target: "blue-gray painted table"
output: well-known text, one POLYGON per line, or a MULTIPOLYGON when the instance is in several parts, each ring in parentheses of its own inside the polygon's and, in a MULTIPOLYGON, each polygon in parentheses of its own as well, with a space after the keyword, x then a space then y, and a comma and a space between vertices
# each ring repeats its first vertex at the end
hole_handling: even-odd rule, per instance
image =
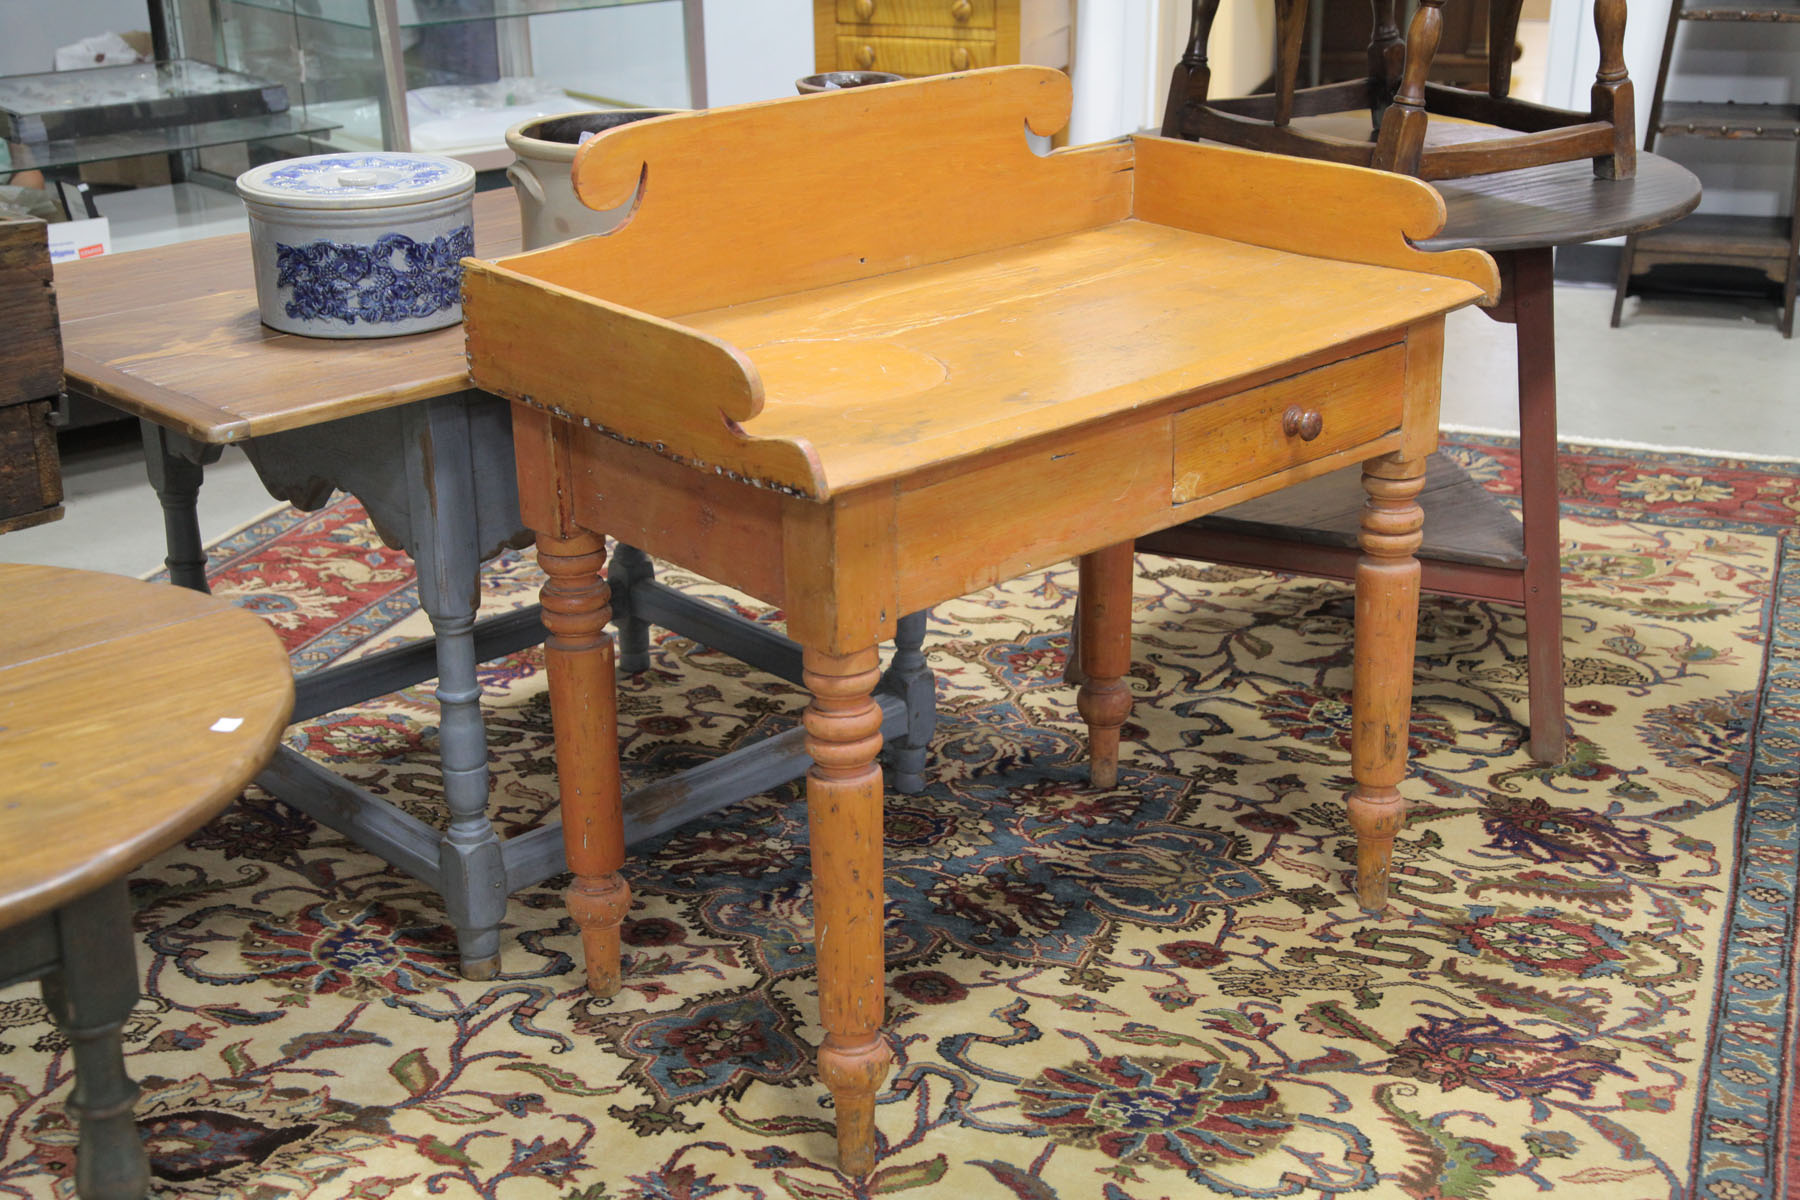
MULTIPOLYGON (((163 505, 172 582, 204 591, 206 559, 195 514, 205 469, 230 444, 242 444, 270 494, 304 508, 320 508, 339 489, 363 503, 384 541, 411 554, 434 639, 304 675, 296 682, 296 722, 436 676, 447 827, 440 831, 285 746, 257 781, 267 790, 430 886, 444 898, 467 977, 488 979, 500 966, 499 930, 508 896, 564 869, 560 824, 549 824, 503 840, 486 814, 490 778, 475 666, 543 640, 537 608, 477 621, 480 564, 530 539, 518 516, 509 407, 469 386, 461 327, 392 339, 322 340, 279 333, 260 325, 245 236, 201 240, 58 266, 56 277, 68 390, 111 404, 141 419, 150 480, 163 505)), ((801 678, 799 649, 778 634, 660 585, 644 557, 626 548, 616 556, 610 579, 622 670, 646 668, 649 624, 668 628, 798 684, 801 678)), ((627 837, 634 842, 804 774, 809 762, 798 728, 646 787, 627 799, 627 837)), ((933 685, 921 651, 925 614, 914 614, 902 624, 880 697, 897 788, 916 790, 935 717, 933 685)), ((520 219, 510 190, 475 197, 477 253, 485 258, 517 249, 520 219)))

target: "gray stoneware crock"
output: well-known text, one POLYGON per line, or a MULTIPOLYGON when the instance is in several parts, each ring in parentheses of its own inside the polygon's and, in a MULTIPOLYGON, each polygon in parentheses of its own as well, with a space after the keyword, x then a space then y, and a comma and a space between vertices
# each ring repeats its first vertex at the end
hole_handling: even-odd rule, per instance
POLYGON ((506 143, 518 159, 506 170, 521 204, 522 249, 531 250, 579 236, 605 232, 618 224, 627 214, 631 202, 607 212, 588 208, 575 193, 571 177, 572 164, 583 133, 598 133, 622 124, 681 111, 677 109, 622 109, 581 111, 531 119, 507 130, 506 143))

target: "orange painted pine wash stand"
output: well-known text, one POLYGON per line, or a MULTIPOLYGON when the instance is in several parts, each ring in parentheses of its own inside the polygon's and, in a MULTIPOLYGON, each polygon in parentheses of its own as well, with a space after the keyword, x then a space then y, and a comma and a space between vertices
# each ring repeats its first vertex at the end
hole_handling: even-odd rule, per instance
POLYGON ((476 384, 513 400, 522 514, 538 538, 572 913, 581 928, 590 988, 604 996, 619 987, 619 923, 627 908, 604 535, 777 604, 804 651, 809 812, 824 1081, 834 1097, 841 1168, 860 1175, 874 1162, 874 1100, 892 1058, 884 1033, 882 794, 876 648, 903 614, 1078 555, 1086 681, 1079 694, 1096 787, 1113 785, 1128 693, 1133 538, 1350 463, 1363 462, 1368 497, 1356 583, 1351 822, 1357 834, 1360 901, 1383 906, 1392 839, 1400 824, 1418 591, 1419 489, 1436 437, 1445 312, 1498 294, 1494 262, 1480 251, 1420 252, 1409 244, 1440 229, 1444 205, 1422 182, 1360 169, 1141 136, 1035 156, 1023 135, 1060 130, 1072 102, 1067 77, 1038 67, 1011 67, 635 122, 594 138, 576 158, 576 188, 591 207, 636 206, 616 232, 467 268, 464 312, 476 384))

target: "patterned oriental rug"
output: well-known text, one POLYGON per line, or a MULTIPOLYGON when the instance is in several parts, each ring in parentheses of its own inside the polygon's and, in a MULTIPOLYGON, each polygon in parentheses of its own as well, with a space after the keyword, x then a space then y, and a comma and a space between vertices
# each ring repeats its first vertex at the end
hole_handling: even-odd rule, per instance
MULTIPOLYGON (((816 1023, 804 804, 793 786, 655 840, 633 859, 625 991, 604 1003, 585 996, 557 880, 513 898, 501 979, 465 983, 436 897, 258 792, 134 878, 145 996, 128 1028, 128 1066, 145 1089, 137 1113, 163 1197, 553 1197, 559 1200, 833 1200, 901 1194, 1030 1200, 1326 1197, 1780 1200, 1800 1187, 1794 1138, 1796 787, 1800 780, 1800 563, 1787 536, 1800 509, 1800 467, 1572 448, 1562 470, 1571 758, 1546 768, 1525 757, 1523 618, 1507 608, 1428 597, 1421 615, 1409 825, 1399 841, 1392 910, 1375 920, 1354 906, 1346 816, 1350 608, 1344 585, 1144 558, 1137 577, 1132 716, 1117 788, 1086 788, 1083 732, 1061 674, 1076 577, 1061 567, 938 608, 927 641, 943 711, 924 795, 888 798, 887 1015, 899 1057, 879 1107, 879 1168, 860 1183, 835 1171, 832 1114, 811 1065, 816 1023)), ((216 588, 276 625, 302 670, 422 633, 407 559, 381 546, 351 501, 271 516, 218 547, 216 588)), ((649 674, 622 683, 623 745, 635 781, 788 727, 800 693, 665 633, 649 674)), ((71 1196, 70 1053, 29 987, 0 992, 0 1197, 71 1196)), ((421 687, 290 730, 292 742, 419 815, 438 813, 432 693, 421 687)), ((513 833, 553 808, 551 741, 541 655, 534 650, 484 668, 498 816, 513 833)), ((1463 441, 1452 452, 1497 491, 1516 483, 1512 447, 1463 441)), ((536 567, 519 555, 486 575, 492 605, 532 600, 536 567)))

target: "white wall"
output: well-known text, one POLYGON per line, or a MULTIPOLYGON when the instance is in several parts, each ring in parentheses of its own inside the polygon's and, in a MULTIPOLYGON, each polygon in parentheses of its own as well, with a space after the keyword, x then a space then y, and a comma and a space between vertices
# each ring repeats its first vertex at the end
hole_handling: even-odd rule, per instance
MULTIPOLYGON (((1192 6, 1184 0, 1090 0, 1078 12, 1074 73, 1075 104, 1069 141, 1075 145, 1160 126, 1170 78, 1188 40, 1192 6)), ((1209 38, 1210 94, 1221 97, 1245 95, 1268 76, 1273 57, 1275 12, 1267 0, 1223 0, 1209 38)))
POLYGON ((793 95, 795 79, 814 73, 814 49, 810 0, 706 0, 704 11, 709 104, 718 106, 793 95))
POLYGON ((95 34, 149 29, 147 0, 0 0, 0 76, 52 71, 54 50, 95 34))

